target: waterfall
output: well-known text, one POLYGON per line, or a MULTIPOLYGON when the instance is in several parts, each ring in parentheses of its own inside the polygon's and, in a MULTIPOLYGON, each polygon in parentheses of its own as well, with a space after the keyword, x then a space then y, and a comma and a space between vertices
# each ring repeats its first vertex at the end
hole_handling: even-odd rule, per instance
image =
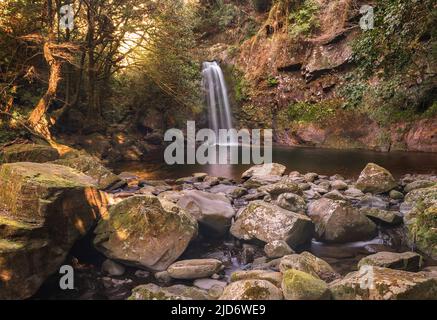
POLYGON ((202 72, 203 81, 202 82, 209 114, 209 122, 210 128, 218 134, 219 129, 233 129, 232 122, 231 112, 227 89, 222 69, 217 62, 213 61, 214 62, 204 62, 202 72))

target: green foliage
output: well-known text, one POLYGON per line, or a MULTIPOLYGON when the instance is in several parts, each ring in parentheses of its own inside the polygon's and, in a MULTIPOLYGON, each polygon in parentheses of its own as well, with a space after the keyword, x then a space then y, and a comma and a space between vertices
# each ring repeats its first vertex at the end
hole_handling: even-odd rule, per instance
POLYGON ((268 86, 271 87, 275 87, 279 85, 279 81, 276 77, 270 76, 266 79, 266 81, 268 86))
POLYGON ((334 116, 339 104, 338 100, 327 100, 317 103, 299 102, 292 104, 288 108, 288 116, 290 121, 305 122, 321 122, 334 116))
POLYGON ((368 86, 365 82, 354 79, 351 77, 347 77, 344 85, 340 88, 339 92, 342 97, 345 98, 345 103, 343 107, 346 109, 356 109, 361 105, 363 98, 368 86))
POLYGON ((414 54, 424 49, 425 44, 423 39, 431 37, 431 42, 435 42, 435 31, 436 15, 435 2, 432 0, 414 0, 410 1, 396 0, 377 0, 375 7, 375 29, 363 32, 353 45, 354 59, 359 67, 363 77, 367 77, 373 74, 374 71, 382 68, 386 76, 390 76, 395 72, 404 70, 410 63, 414 54))
POLYGON ((290 23, 289 30, 290 34, 294 36, 304 35, 308 35, 314 32, 319 26, 319 21, 317 15, 319 11, 319 6, 315 1, 311 0, 305 0, 301 6, 297 10, 290 13, 289 18, 290 23))

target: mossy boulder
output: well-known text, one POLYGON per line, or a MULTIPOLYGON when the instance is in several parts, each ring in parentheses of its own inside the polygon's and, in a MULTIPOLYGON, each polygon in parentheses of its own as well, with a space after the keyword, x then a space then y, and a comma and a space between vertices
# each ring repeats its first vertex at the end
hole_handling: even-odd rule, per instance
POLYGON ((85 235, 94 224, 106 207, 106 197, 96 189, 92 179, 70 168, 52 164, 22 163, 3 164, 0 168, 0 299, 22 299, 31 297, 51 274, 55 273, 64 261, 69 251, 77 239, 85 235))
POLYGON ((289 269, 299 270, 308 274, 316 278, 329 282, 339 278, 340 276, 327 262, 315 256, 308 252, 302 252, 304 253, 289 255, 285 256, 281 259, 279 267, 281 272, 285 273, 289 269))
POLYGON ((251 279, 249 280, 242 280, 233 282, 226 287, 224 291, 219 300, 282 300, 283 296, 281 290, 269 281, 265 280, 251 279))
POLYGON ((410 245, 414 245, 422 252, 437 261, 437 186, 426 188, 416 189, 408 193, 405 198, 405 202, 401 206, 401 210, 404 214, 404 222, 407 228, 408 241, 410 242, 410 245))
POLYGON ((356 183, 357 188, 364 192, 368 192, 377 194, 380 193, 388 192, 396 187, 397 187, 397 183, 390 172, 384 168, 378 165, 373 163, 369 163, 364 169, 361 173, 356 183))
POLYGON ((372 267, 364 273, 359 271, 350 273, 344 278, 333 282, 328 285, 335 300, 433 300, 437 299, 437 278, 434 278, 424 273, 417 273, 378 267, 372 267))
POLYGON ((208 293, 204 290, 199 289, 199 288, 182 285, 176 285, 169 287, 161 287, 157 285, 150 283, 151 284, 141 285, 134 288, 131 295, 127 300, 208 300, 209 298, 208 293))
POLYGON ((104 190, 108 189, 112 187, 119 186, 125 184, 120 177, 113 173, 108 169, 101 164, 100 160, 92 156, 80 154, 78 155, 57 160, 53 162, 53 163, 65 166, 72 168, 89 176, 96 180, 99 189, 104 190))
POLYGON ((415 272, 419 271, 422 265, 422 258, 419 254, 412 252, 394 253, 396 252, 380 252, 368 256, 360 260, 358 264, 358 269, 365 265, 375 266, 388 268, 415 272))
POLYGON ((175 204, 150 195, 129 197, 110 208, 109 214, 100 221, 95 231, 96 236, 94 240, 95 247, 109 258, 114 259, 129 265, 133 265, 157 271, 165 270, 184 252, 190 242, 197 234, 197 223, 195 219, 175 204))
POLYGON ((257 200, 252 202, 246 207, 242 211, 238 216, 231 228, 231 234, 240 239, 248 240, 256 239, 267 243, 276 240, 284 240, 290 247, 295 248, 310 241, 313 235, 314 227, 311 219, 304 215, 295 213, 281 208, 276 205, 257 200))
POLYGON ((282 288, 285 300, 326 300, 330 299, 330 293, 326 282, 307 273, 294 269, 289 269, 283 273, 282 288))
POLYGON ((377 233, 377 229, 375 223, 362 214, 355 208, 345 201, 322 198, 311 203, 308 207, 308 214, 316 225, 316 238, 322 241, 336 243, 342 243, 366 240, 372 239, 377 233))
POLYGON ((60 156, 57 150, 49 146, 44 145, 32 144, 13 144, 15 145, 8 146, 0 150, 0 163, 28 162, 41 163, 52 161, 58 159, 60 156))

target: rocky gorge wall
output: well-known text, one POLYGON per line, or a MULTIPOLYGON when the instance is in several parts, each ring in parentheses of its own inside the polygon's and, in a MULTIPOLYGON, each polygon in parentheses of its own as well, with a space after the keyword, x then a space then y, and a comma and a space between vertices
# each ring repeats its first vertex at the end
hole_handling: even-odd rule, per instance
MULTIPOLYGON (((330 1, 319 0, 315 1, 301 1, 299 7, 286 7, 288 1, 275 1, 266 12, 257 12, 249 1, 244 2, 225 1, 226 5, 234 10, 234 19, 225 29, 202 40, 205 60, 219 60, 228 72, 228 79, 234 100, 234 116, 239 127, 260 128, 274 128, 276 142, 287 145, 297 145, 336 148, 355 148, 388 151, 398 150, 428 152, 437 152, 437 118, 435 112, 435 65, 430 48, 434 40, 422 37, 413 41, 423 48, 411 54, 409 62, 397 70, 393 61, 392 73, 386 74, 383 65, 376 67, 365 77, 357 57, 363 49, 356 44, 378 36, 385 26, 382 20, 375 31, 362 31, 358 23, 361 17, 359 10, 363 4, 371 4, 379 15, 387 14, 388 9, 401 12, 406 9, 392 7, 384 1, 362 1, 342 0, 330 1)), ((399 25, 397 32, 414 32, 406 28, 411 17, 403 17, 404 25, 399 25)), ((385 53, 374 50, 381 62, 386 59, 385 53)), ((402 41, 413 43, 405 37, 402 41)))

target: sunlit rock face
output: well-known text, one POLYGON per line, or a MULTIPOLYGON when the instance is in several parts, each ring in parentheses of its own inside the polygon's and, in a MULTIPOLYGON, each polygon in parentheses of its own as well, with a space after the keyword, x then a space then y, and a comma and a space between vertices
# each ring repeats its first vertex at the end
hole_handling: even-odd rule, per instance
POLYGON ((135 196, 122 201, 110 208, 109 214, 100 221, 95 231, 96 235, 94 242, 96 248, 108 257, 128 264, 157 271, 165 270, 184 252, 190 242, 197 234, 197 223, 195 218, 173 203, 165 200, 161 200, 154 196, 146 195, 144 196, 135 196))
POLYGON ((91 178, 68 167, 50 164, 25 163, 3 164, 0 169, 0 299, 22 299, 30 297, 36 292, 47 277, 56 272, 76 240, 87 233, 105 208, 105 198, 96 188, 91 178))

